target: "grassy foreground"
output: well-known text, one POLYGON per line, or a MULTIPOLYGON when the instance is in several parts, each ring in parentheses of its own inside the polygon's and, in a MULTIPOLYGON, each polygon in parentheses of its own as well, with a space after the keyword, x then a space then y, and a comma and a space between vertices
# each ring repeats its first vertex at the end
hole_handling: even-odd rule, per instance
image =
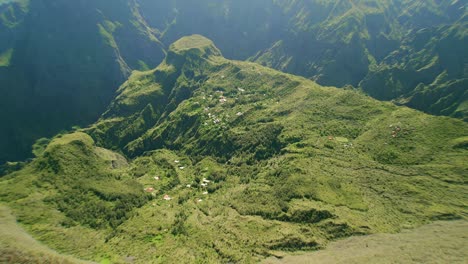
POLYGON ((0 263, 10 263, 25 264, 29 263, 66 264, 71 263, 84 264, 92 262, 81 261, 75 258, 69 256, 65 256, 58 253, 39 243, 21 228, 16 222, 15 217, 11 215, 11 211, 3 205, 0 205, 0 263))
POLYGON ((428 264, 437 263, 465 263, 468 256, 466 249, 468 245, 465 234, 468 227, 467 221, 453 221, 451 222, 437 222, 412 230, 405 230, 401 233, 397 234, 378 234, 360 237, 355 237, 331 243, 325 250, 301 255, 283 256, 279 259, 273 257, 268 259, 263 262, 265 264, 284 264, 291 263, 300 264, 305 263, 309 264, 332 263, 338 264, 345 263, 373 263, 377 264, 384 263, 424 263, 428 264))

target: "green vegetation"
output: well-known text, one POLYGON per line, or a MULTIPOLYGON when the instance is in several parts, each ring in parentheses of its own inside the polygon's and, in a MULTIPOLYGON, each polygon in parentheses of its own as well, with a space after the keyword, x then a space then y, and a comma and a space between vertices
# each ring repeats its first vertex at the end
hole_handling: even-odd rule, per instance
POLYGON ((110 32, 107 31, 105 27, 104 27, 100 24, 98 24, 99 32, 106 42, 106 44, 115 49, 117 49, 117 45, 113 36, 112 35, 112 31, 110 32))
POLYGON ((119 1, 112 4, 99 0, 87 5, 77 2, 69 3, 63 0, 52 6, 27 0, 0 2, 0 90, 4 96, 0 100, 0 123, 12 124, 0 132, 0 163, 31 158, 31 145, 39 138, 52 136, 75 125, 87 126, 96 120, 114 97, 116 88, 126 80, 133 70, 149 71, 162 62, 172 43, 184 35, 201 34, 213 39, 227 58, 253 61, 272 68, 311 79, 322 85, 341 87, 355 87, 380 100, 388 100, 433 114, 465 119, 467 112, 466 73, 467 11, 463 1, 443 0, 438 1, 388 0, 318 0, 298 1, 260 0, 253 2, 249 0, 200 0, 195 3, 191 0, 178 0, 156 1, 151 0, 119 1), (13 56, 3 52, 13 50, 13 56), (194 16, 203 18, 194 22, 194 16))
POLYGON ((467 227, 466 221, 453 221, 451 222, 441 222, 435 223, 412 230, 405 230, 401 233, 397 234, 378 234, 367 236, 355 237, 331 243, 326 250, 289 256, 280 254, 276 257, 272 257, 261 263, 268 264, 285 264, 289 263, 298 264, 326 264, 330 263, 343 264, 348 263, 352 264, 369 263, 381 264, 390 262, 399 263, 464 263, 467 257, 465 249, 466 239, 463 235, 467 227))
POLYGON ((0 67, 8 67, 10 65, 10 61, 13 54, 13 49, 10 49, 0 54, 0 67))
POLYGON ((46 138, 41 138, 36 141, 32 148, 33 150, 32 149, 33 154, 37 157, 41 155, 45 150, 50 142, 50 139, 46 138))
POLYGON ((65 245, 60 237, 64 235, 74 239, 82 249, 87 248, 86 253, 83 257, 98 260, 101 256, 103 248, 94 248, 105 243, 94 240, 101 236, 105 240, 113 231, 121 223, 132 216, 132 210, 141 206, 152 198, 142 191, 144 187, 131 178, 120 174, 119 170, 125 166, 124 158, 117 154, 95 147, 92 138, 83 133, 77 132, 72 134, 60 135, 53 139, 47 146, 25 169, 6 176, 2 182, 2 187, 11 186, 1 194, 1 201, 15 201, 11 206, 19 222, 33 228, 28 230, 37 236, 40 241, 56 241, 48 245, 58 250, 68 249, 71 254, 75 253, 73 244, 65 245), (64 233, 56 232, 61 229, 64 233))
POLYGON ((0 263, 48 263, 52 264, 57 263, 61 263, 65 264, 72 263, 90 263, 67 256, 61 255, 36 241, 28 234, 16 223, 16 219, 12 216, 10 210, 6 207, 0 204, 0 218, 1 222, 0 227, 0 263))
POLYGON ((466 219, 466 167, 468 125, 463 121, 447 117, 435 117, 411 109, 377 101, 352 89, 325 88, 307 79, 283 73, 249 62, 225 60, 211 41, 199 35, 182 38, 170 47, 165 60, 156 69, 143 72, 135 71, 119 89, 116 97, 96 124, 75 132, 57 136, 49 142, 40 139, 35 148, 37 157, 23 168, 0 179, 0 201, 8 207, 28 232, 54 250, 88 260, 116 263, 209 263, 232 262, 253 263, 272 255, 325 248, 330 241, 349 236, 398 231, 438 220, 466 219))

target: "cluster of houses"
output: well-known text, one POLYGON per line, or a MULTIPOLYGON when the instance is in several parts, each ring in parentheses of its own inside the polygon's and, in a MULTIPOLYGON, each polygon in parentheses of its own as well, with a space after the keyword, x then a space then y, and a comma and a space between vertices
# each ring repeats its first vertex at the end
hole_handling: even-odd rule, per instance
MULTIPOLYGON (((212 182, 206 178, 203 178, 200 184, 201 188, 205 188, 212 182)), ((154 196, 156 196, 156 192, 155 188, 151 187, 148 187, 144 189, 144 191, 150 193, 154 196)), ((168 201, 172 200, 173 199, 170 195, 166 194, 163 196, 163 200, 168 201)), ((158 176, 156 176, 152 178, 157 181, 159 181, 162 179, 158 176)), ((208 191, 204 190, 202 194, 204 195, 208 195, 208 191)), ((195 201, 198 203, 204 201, 200 198, 195 201)), ((188 188, 192 188, 192 186, 191 184, 187 184, 186 187, 188 188)), ((178 160, 174 160, 174 163, 178 164, 181 162, 178 160)), ((179 169, 183 170, 186 167, 180 166, 179 165, 179 169)))

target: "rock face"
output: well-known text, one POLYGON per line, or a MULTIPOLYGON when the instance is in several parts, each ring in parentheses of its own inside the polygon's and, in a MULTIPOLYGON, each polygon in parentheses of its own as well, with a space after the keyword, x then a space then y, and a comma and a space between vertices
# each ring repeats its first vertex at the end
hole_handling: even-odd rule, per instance
POLYGON ((166 57, 157 68, 147 71, 134 71, 127 81, 118 89, 117 94, 99 120, 85 129, 38 142, 34 148, 37 157, 21 169, 0 179, 0 201, 11 209, 28 231, 52 248, 92 261, 103 261, 102 257, 117 262, 125 261, 128 256, 137 256, 135 263, 150 263, 162 260, 167 263, 224 262, 253 263, 282 251, 299 251, 321 249, 334 239, 379 232, 392 232, 440 219, 458 219, 466 216, 466 165, 468 124, 453 118, 431 116, 418 111, 375 100, 357 91, 323 87, 310 80, 284 73, 253 63, 225 59, 211 41, 199 35, 192 35, 181 39, 170 45, 166 57))

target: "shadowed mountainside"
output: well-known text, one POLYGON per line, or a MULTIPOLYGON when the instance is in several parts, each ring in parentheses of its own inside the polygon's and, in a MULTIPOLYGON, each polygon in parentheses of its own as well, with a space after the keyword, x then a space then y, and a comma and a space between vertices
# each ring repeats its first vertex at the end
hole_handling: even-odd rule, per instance
POLYGON ((0 161, 11 160, 21 160, 30 156, 30 146, 40 137, 49 137, 63 130, 67 130, 76 125, 84 126, 95 121, 110 102, 116 89, 130 74, 132 69, 146 69, 157 66, 164 57, 164 48, 129 1, 113 1, 111 6, 108 1, 98 0, 91 3, 80 1, 33 1, 21 0, 8 5, 0 5, 0 79, 0 121, 2 125, 0 132, 0 161))

